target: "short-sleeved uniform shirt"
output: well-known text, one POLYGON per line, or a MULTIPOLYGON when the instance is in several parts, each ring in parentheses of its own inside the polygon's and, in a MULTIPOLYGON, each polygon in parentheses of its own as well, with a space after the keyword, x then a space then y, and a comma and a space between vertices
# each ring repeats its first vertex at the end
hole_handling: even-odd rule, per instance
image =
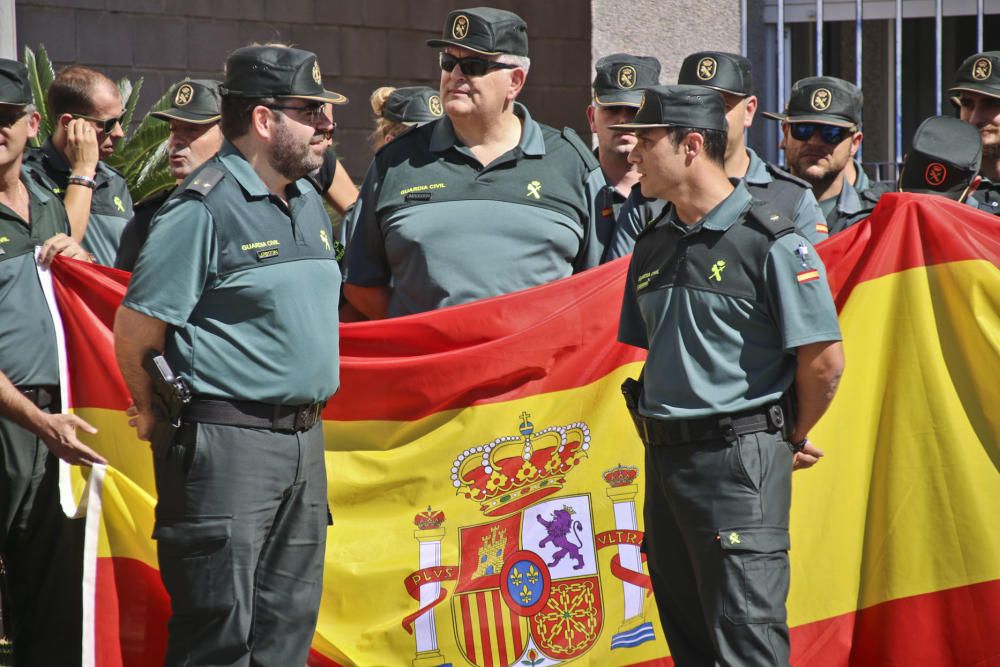
POLYGON ((26 171, 22 170, 21 180, 28 189, 30 224, 6 206, 0 204, 0 369, 16 386, 59 385, 57 351, 54 325, 38 277, 34 256, 36 247, 58 233, 69 233, 68 221, 62 204, 56 196, 41 185, 26 171))
POLYGON ((744 183, 738 184, 733 192, 705 217, 690 227, 678 220, 671 205, 638 240, 631 259, 620 320, 619 341, 648 350, 639 410, 645 416, 671 420, 740 412, 778 400, 792 384, 796 369, 795 348, 814 342, 841 340, 837 317, 823 265, 809 241, 794 231, 773 239, 747 218, 753 201, 744 183))
POLYGON ((996 215, 1000 215, 1000 184, 996 184, 984 177, 972 196, 967 199, 966 201, 980 210, 996 215))
POLYGON ((148 236, 150 223, 157 212, 173 192, 174 187, 152 194, 134 205, 134 215, 126 224, 122 232, 113 267, 127 271, 132 271, 138 258, 139 253, 148 236))
POLYGON ((196 169, 154 218, 146 244, 142 248, 123 305, 169 324, 165 355, 173 370, 189 383, 193 393, 204 396, 296 406, 326 400, 339 386, 338 315, 340 276, 328 219, 318 194, 305 178, 289 185, 286 191, 287 206, 271 193, 240 152, 227 140, 218 155, 196 169))
POLYGON ((860 163, 854 160, 857 176, 853 186, 846 184, 838 195, 819 202, 820 207, 825 216, 830 235, 836 234, 868 216, 877 203, 879 198, 888 188, 879 184, 874 184, 863 169, 860 163))
MULTIPOLYGON (((122 232, 126 223, 133 215, 133 203, 123 176, 104 162, 99 160, 95 176, 96 187, 93 193, 87 229, 81 245, 94 256, 97 263, 107 266, 113 266, 122 232)), ((62 198, 65 194, 70 174, 70 166, 49 139, 41 148, 30 151, 25 160, 29 168, 43 174, 48 181, 50 189, 62 198)))
POLYGON ((520 144, 488 165, 481 165, 468 148, 459 141, 447 116, 410 131, 388 143, 377 155, 368 172, 355 208, 355 228, 347 250, 347 282, 362 287, 393 285, 388 316, 401 316, 503 294, 549 282, 598 264, 604 248, 596 238, 596 195, 605 184, 599 165, 572 130, 560 132, 533 121, 524 106, 515 103, 515 112, 523 123, 520 144))

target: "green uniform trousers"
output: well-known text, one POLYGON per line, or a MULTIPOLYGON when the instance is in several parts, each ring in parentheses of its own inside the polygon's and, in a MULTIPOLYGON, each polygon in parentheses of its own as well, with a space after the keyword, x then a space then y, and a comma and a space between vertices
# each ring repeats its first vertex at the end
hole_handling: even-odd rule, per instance
POLYGON ((6 567, 5 625, 14 642, 14 663, 20 667, 51 665, 70 667, 80 664, 82 649, 82 596, 84 519, 66 519, 59 502, 58 461, 38 437, 9 420, 0 418, 0 547, 6 567))
POLYGON ((783 435, 761 432, 741 436, 733 442, 721 439, 671 446, 646 445, 645 551, 663 630, 677 667, 749 667, 789 665, 789 638, 785 605, 789 587, 788 534, 791 487, 792 453, 783 435))
POLYGON ((169 666, 304 666, 315 629, 322 590, 327 520, 326 478, 322 426, 320 422, 306 433, 280 433, 267 430, 208 424, 184 424, 168 447, 155 446, 154 466, 158 495, 155 531, 161 577, 172 602, 165 664, 169 666))

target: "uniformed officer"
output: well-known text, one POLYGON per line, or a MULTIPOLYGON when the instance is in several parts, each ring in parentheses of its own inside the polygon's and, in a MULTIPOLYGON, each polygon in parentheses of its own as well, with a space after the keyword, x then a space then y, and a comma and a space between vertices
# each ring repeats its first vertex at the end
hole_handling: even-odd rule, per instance
POLYGON ((862 143, 861 119, 863 104, 863 93, 853 84, 837 77, 805 77, 794 84, 784 113, 764 112, 764 116, 781 121, 782 146, 790 172, 810 183, 824 215, 830 234, 840 232, 858 219, 860 211, 873 208, 885 187, 874 187, 855 156, 862 143))
MULTIPOLYGON (((769 203, 772 207, 793 221, 799 233, 815 244, 827 238, 827 225, 808 183, 761 159, 745 142, 745 132, 752 124, 757 110, 757 99, 754 94, 751 64, 748 59, 737 54, 714 51, 692 53, 683 61, 678 77, 678 84, 703 86, 721 94, 726 104, 727 131, 726 172, 730 178, 742 179, 753 197, 769 203)), ((642 214, 633 203, 642 203, 645 199, 639 191, 623 208, 619 228, 608 252, 609 257, 621 256, 630 252, 636 235, 653 219, 642 214)), ((657 213, 662 210, 663 203, 653 205, 652 210, 657 213)))
MULTIPOLYGON (((185 80, 174 86, 172 105, 166 109, 152 112, 149 116, 169 122, 170 128, 167 144, 169 160, 168 168, 177 185, 204 162, 217 153, 222 144, 223 138, 219 124, 221 116, 219 87, 220 82, 213 80, 185 80)), ((166 188, 144 199, 135 205, 135 214, 124 227, 114 264, 115 268, 132 271, 140 250, 148 234, 151 219, 176 188, 166 188)))
POLYGON ((976 205, 982 210, 1000 215, 1000 51, 990 51, 975 54, 964 61, 956 73, 954 86, 948 90, 949 96, 958 96, 959 117, 978 128, 982 144, 981 182, 974 196, 976 205))
POLYGON ((117 86, 106 76, 90 68, 74 65, 61 70, 46 92, 49 113, 53 121, 53 132, 42 147, 29 153, 26 162, 29 168, 46 176, 48 187, 63 199, 71 225, 73 238, 92 254, 98 263, 109 266, 113 265, 124 224, 133 216, 132 201, 124 177, 105 162, 114 152, 115 146, 124 135, 121 123, 125 115, 117 86))
POLYGON ((79 665, 81 650, 82 523, 66 520, 59 505, 57 457, 76 464, 104 463, 104 459, 80 442, 74 433, 78 427, 92 433, 95 429, 76 416, 61 414, 56 332, 35 263, 47 265, 56 254, 89 261, 89 254, 68 236, 70 228, 63 204, 22 167, 24 147, 38 132, 40 117, 34 106, 26 67, 14 60, 0 59, 0 287, 0 447, 0 552, 6 565, 9 602, 4 621, 15 642, 15 665, 79 665))
POLYGON ((522 18, 508 11, 483 7, 451 11, 446 18, 442 38, 427 43, 443 50, 438 54, 441 70, 440 95, 446 116, 396 138, 378 153, 366 177, 357 206, 357 226, 347 250, 346 297, 369 318, 405 315, 510 292, 556 280, 598 264, 604 249, 595 237, 595 199, 604 182, 599 165, 588 147, 568 127, 561 132, 535 122, 516 98, 524 86, 529 66, 527 28, 522 18))
POLYGON ((639 140, 630 157, 640 171, 643 195, 672 202, 638 238, 628 271, 618 340, 649 350, 642 378, 622 386, 646 450, 645 548, 662 625, 675 662, 679 667, 788 665, 789 643, 785 606, 789 580, 788 560, 791 471, 814 464, 823 453, 808 441, 808 433, 832 399, 844 364, 837 318, 821 259, 785 215, 752 198, 746 182, 726 178, 727 128, 724 97, 703 87, 680 85, 649 88, 633 122, 619 127, 636 131, 639 140))
MULTIPOLYGON (((592 89, 593 97, 592 104, 586 108, 590 131, 598 138, 595 153, 606 181, 598 202, 600 217, 598 232, 606 245, 613 236, 617 218, 633 187, 638 182, 638 174, 627 158, 636 141, 633 132, 617 132, 609 129, 610 125, 630 122, 639 106, 644 88, 659 84, 661 67, 657 58, 623 53, 616 53, 600 58, 596 63, 592 89)), ((651 210, 644 212, 650 220, 656 213, 651 210)), ((643 205, 654 204, 644 200, 643 205)))
POLYGON ((160 417, 152 410, 153 383, 141 366, 146 355, 160 351, 194 396, 182 412, 180 430, 152 441, 158 497, 155 528, 161 577, 173 605, 168 630, 166 665, 304 665, 318 616, 328 516, 321 409, 338 387, 338 308, 340 275, 322 199, 304 177, 321 163, 325 137, 332 127, 323 106, 347 101, 342 95, 324 90, 315 54, 287 47, 254 46, 237 49, 229 57, 222 91, 221 128, 226 139, 219 153, 193 172, 155 216, 115 323, 116 354, 134 403, 132 423, 145 440, 160 417))
POLYGON ((979 133, 973 125, 959 119, 941 116, 928 118, 919 126, 912 140, 912 147, 905 157, 898 181, 898 191, 937 194, 978 207, 970 197, 983 179, 978 175, 980 169, 982 150, 979 133))

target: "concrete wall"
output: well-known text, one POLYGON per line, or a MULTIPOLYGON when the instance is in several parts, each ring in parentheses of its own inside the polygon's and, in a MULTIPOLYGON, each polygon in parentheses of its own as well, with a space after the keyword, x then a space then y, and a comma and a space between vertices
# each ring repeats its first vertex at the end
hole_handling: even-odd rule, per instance
MULTIPOLYGON (((348 95, 352 103, 337 109, 339 151, 355 181, 361 179, 372 155, 365 139, 372 126, 367 96, 380 85, 438 85, 439 73, 435 51, 424 44, 426 39, 439 35, 448 10, 475 4, 454 0, 64 0, 16 0, 18 52, 43 43, 58 67, 72 62, 92 66, 114 77, 145 78, 141 109, 149 107, 171 83, 185 77, 219 78, 227 53, 252 41, 284 41, 318 53, 326 87, 348 95)), ((517 12, 528 22, 533 64, 522 99, 537 119, 558 127, 568 125, 583 133, 587 130, 583 108, 589 103, 591 16, 586 0, 496 0, 491 4, 517 12)))

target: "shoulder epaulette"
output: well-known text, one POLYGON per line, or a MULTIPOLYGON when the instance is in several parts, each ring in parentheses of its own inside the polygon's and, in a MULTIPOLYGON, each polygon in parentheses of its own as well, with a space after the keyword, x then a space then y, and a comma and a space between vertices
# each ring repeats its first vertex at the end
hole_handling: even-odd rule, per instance
POLYGON ((765 168, 774 178, 792 182, 806 189, 811 189, 811 185, 806 181, 771 163, 765 161, 765 168))
POLYGON ((754 200, 749 211, 749 217, 753 218, 764 230, 771 238, 775 239, 795 231, 795 225, 791 218, 776 210, 766 202, 754 200))
POLYGON ((592 171, 600 168, 600 163, 590 148, 589 149, 576 132, 572 128, 564 127, 561 132, 561 136, 579 153, 589 171, 592 171))
POLYGON ((206 196, 225 176, 226 172, 219 168, 211 165, 203 168, 189 180, 184 184, 183 193, 201 197, 206 196))
MULTIPOLYGON (((670 202, 667 201, 660 213, 647 222, 643 228, 636 237, 636 241, 644 236, 657 226, 660 220, 670 211, 672 206, 670 202)), ((633 186, 633 190, 632 194, 638 194, 643 203, 650 201, 644 197, 639 189, 640 185, 638 183, 633 186)))
POLYGON ((41 167, 33 164, 24 163, 22 166, 22 172, 25 173, 37 183, 45 189, 58 195, 61 191, 55 183, 45 172, 41 167))

